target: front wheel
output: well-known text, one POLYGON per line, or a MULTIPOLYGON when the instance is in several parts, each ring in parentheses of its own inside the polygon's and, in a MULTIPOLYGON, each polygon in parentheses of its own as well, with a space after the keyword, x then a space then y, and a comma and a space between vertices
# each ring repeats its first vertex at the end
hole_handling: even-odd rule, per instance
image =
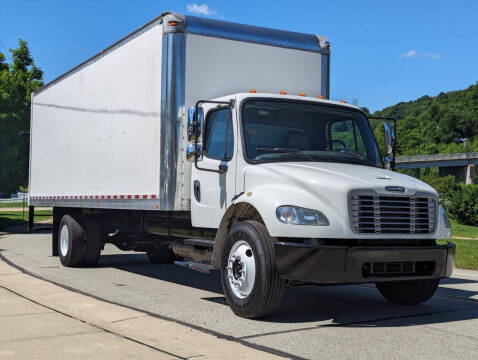
POLYGON ((234 225, 228 234, 221 260, 221 272, 222 284, 227 303, 236 315, 247 318, 257 318, 271 313, 279 306, 284 286, 277 269, 272 241, 264 225, 256 221, 245 221, 234 225))
POLYGON ((376 287, 385 298, 391 302, 403 305, 416 305, 425 302, 433 296, 439 284, 440 279, 431 279, 429 280, 406 281, 392 282, 376 283, 376 287))

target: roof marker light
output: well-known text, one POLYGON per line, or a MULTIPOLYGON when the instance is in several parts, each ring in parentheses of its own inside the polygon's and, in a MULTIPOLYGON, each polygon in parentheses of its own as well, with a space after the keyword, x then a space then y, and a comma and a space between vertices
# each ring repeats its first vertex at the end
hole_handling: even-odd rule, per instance
POLYGON ((301 92, 301 93, 298 94, 298 96, 304 96, 302 97, 306 96, 306 94, 301 92))
POLYGON ((347 104, 346 100, 342 99, 341 101, 340 99, 340 102, 345 104, 346 102, 347 104))
POLYGON ((324 99, 324 96, 322 95, 317 96, 318 99, 324 99))
POLYGON ((287 95, 287 92, 283 90, 279 92, 281 93, 279 94, 283 95, 287 95))
POLYGON ((257 90, 253 89, 250 89, 249 92, 252 93, 257 93, 257 90))
POLYGON ((174 27, 179 25, 179 22, 177 21, 171 20, 173 21, 170 21, 168 22, 169 26, 170 26, 174 27))

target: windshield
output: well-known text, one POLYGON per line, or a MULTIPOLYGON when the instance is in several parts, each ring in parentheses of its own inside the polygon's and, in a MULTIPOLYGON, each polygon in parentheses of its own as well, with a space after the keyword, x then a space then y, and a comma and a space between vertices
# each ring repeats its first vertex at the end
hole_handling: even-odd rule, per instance
POLYGON ((319 161, 349 163, 382 167, 380 155, 374 136, 365 116, 358 111, 320 104, 293 101, 260 99, 260 100, 247 100, 243 106, 242 112, 245 146, 247 160, 253 163, 285 161, 319 161))

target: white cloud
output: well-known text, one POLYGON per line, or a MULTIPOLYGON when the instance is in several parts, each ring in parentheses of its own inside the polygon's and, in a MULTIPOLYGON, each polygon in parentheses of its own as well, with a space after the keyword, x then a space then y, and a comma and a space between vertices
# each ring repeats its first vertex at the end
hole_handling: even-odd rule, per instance
POLYGON ((441 58, 440 54, 436 53, 427 53, 423 55, 423 57, 428 58, 429 58, 437 60, 441 58))
POLYGON ((417 51, 415 50, 409 50, 409 51, 400 55, 401 58, 409 58, 417 56, 417 51))
POLYGON ((407 52, 400 55, 400 58, 412 58, 416 57, 417 58, 427 58, 435 60, 439 60, 441 58, 440 54, 436 53, 420 53, 416 50, 412 49, 407 52))
POLYGON ((193 14, 200 15, 208 16, 217 14, 215 10, 209 8, 208 4, 203 4, 199 5, 195 3, 190 3, 192 4, 187 4, 187 10, 188 12, 193 14))

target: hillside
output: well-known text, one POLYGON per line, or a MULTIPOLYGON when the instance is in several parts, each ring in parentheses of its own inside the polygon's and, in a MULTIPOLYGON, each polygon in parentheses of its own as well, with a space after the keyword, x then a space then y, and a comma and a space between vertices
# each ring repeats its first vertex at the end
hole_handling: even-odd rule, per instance
MULTIPOLYGON (((458 143, 458 139, 467 137, 467 152, 478 151, 478 82, 464 90, 441 93, 436 97, 425 96, 413 101, 399 103, 376 112, 372 115, 395 117, 398 121, 398 138, 397 151, 399 155, 410 155, 444 153, 464 152, 464 143, 458 143)), ((383 132, 381 122, 373 121, 372 126, 379 142, 383 142, 383 132)))

